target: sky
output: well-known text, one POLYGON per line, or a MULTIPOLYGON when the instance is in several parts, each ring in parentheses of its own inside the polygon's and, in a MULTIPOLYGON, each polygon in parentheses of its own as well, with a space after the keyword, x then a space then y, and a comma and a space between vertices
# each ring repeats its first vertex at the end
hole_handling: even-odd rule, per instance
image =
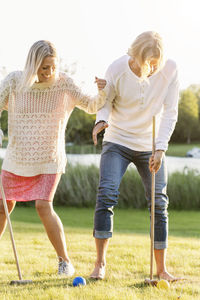
POLYGON ((0 24, 0 68, 5 67, 7 72, 23 69, 29 49, 34 42, 41 39, 45 39, 54 43, 62 60, 62 65, 67 65, 72 70, 75 64, 75 72, 72 76, 76 82, 89 92, 95 92, 94 76, 103 77, 109 65, 116 59, 125 54, 136 36, 145 31, 152 30, 159 32, 164 39, 165 53, 166 57, 176 60, 179 70, 180 83, 182 90, 193 84, 200 84, 200 20, 199 16, 200 6, 199 0, 86 0, 0 0, 0 9, 1 13, 0 24))

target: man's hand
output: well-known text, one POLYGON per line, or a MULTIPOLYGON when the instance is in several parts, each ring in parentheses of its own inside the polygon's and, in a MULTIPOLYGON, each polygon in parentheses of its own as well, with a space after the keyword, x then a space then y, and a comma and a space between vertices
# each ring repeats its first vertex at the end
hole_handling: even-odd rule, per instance
POLYGON ((92 134, 93 141, 95 146, 97 145, 97 137, 98 133, 99 133, 104 130, 104 129, 108 127, 108 126, 107 122, 103 121, 102 121, 98 123, 94 126, 92 134))
POLYGON ((98 78, 99 77, 95 77, 95 83, 97 84, 98 90, 102 90, 106 85, 107 81, 106 83, 106 80, 98 78))
POLYGON ((164 151, 160 150, 156 150, 154 155, 151 156, 149 160, 149 166, 150 172, 156 171, 154 172, 157 173, 161 166, 163 157, 164 155, 164 151))

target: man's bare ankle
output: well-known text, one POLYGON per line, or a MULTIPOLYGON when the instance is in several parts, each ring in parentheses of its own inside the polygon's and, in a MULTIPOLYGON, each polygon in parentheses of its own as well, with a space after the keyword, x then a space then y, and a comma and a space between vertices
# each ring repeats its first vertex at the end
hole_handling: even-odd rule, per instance
POLYGON ((176 278, 171 274, 166 271, 163 271, 159 273, 158 272, 157 276, 162 279, 173 280, 176 278))
POLYGON ((103 261, 96 261, 95 266, 96 267, 101 267, 99 268, 104 267, 106 266, 106 263, 103 261))

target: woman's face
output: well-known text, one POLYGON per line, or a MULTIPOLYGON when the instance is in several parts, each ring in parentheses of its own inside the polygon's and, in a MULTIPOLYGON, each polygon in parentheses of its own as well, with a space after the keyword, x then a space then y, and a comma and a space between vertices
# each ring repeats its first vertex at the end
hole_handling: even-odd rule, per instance
POLYGON ((148 61, 150 68, 150 74, 154 73, 157 69, 160 63, 160 59, 154 58, 153 58, 148 61))
POLYGON ((44 58, 38 70, 37 74, 39 82, 47 82, 54 78, 56 73, 57 63, 57 59, 56 57, 48 56, 44 58))

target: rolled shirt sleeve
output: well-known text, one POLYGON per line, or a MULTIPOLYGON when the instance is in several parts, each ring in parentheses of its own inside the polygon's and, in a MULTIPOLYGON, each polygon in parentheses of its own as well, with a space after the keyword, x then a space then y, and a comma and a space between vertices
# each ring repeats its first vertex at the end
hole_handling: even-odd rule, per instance
POLYGON ((177 121, 178 115, 178 110, 179 90, 179 86, 178 73, 177 68, 174 72, 173 76, 168 88, 168 92, 163 104, 163 110, 160 121, 160 124, 157 137, 156 140, 156 150, 162 150, 166 151, 168 148, 168 143, 174 130, 177 121))
POLYGON ((104 106, 99 110, 98 110, 96 118, 96 123, 101 120, 108 122, 109 116, 112 110, 112 107, 113 101, 116 95, 113 79, 110 71, 110 67, 109 67, 105 75, 105 78, 107 83, 104 89, 106 97, 104 106))

